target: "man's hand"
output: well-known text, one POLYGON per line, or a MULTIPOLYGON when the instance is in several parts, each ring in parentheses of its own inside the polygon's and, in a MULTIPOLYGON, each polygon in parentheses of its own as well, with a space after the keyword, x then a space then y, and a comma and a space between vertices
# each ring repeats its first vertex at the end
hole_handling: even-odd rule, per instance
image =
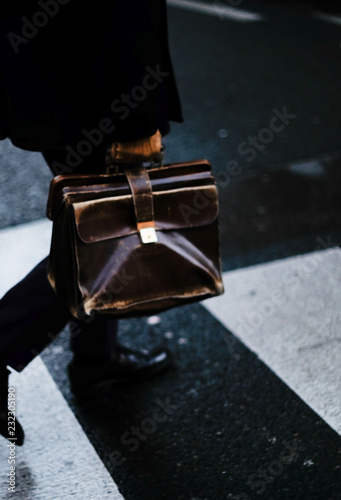
POLYGON ((160 161, 162 158, 161 134, 159 130, 152 136, 135 141, 127 142, 117 142, 113 143, 110 149, 110 156, 111 160, 114 164, 123 163, 136 163, 147 162, 153 160, 160 161))

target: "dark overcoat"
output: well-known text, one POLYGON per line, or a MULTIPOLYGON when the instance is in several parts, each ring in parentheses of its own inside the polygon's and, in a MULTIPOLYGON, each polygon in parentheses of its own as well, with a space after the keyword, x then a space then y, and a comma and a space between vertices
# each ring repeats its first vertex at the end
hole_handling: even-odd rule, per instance
POLYGON ((164 136, 169 130, 169 120, 182 121, 182 114, 169 53, 167 35, 166 0, 113 0, 90 2, 79 0, 28 0, 0 8, 0 139, 10 138, 15 146, 32 151, 54 150, 77 144, 85 137, 98 137, 102 134, 107 142, 114 140, 127 141, 152 135, 159 128, 164 136))

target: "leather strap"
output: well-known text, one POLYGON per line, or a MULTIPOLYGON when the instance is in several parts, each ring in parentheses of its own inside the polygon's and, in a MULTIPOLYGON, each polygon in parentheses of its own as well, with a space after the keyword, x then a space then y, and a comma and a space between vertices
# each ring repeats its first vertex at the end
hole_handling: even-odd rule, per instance
POLYGON ((141 165, 132 169, 126 168, 124 170, 126 176, 133 196, 134 208, 138 229, 146 227, 146 223, 150 223, 147 227, 154 227, 154 216, 153 195, 152 188, 147 168, 141 165))

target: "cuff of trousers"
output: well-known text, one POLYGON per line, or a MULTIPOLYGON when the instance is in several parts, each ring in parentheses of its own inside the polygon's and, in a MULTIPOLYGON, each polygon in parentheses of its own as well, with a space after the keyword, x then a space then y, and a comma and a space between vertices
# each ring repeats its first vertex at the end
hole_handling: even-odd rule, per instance
POLYGON ((163 156, 162 152, 161 135, 160 131, 159 130, 152 136, 135 141, 125 142, 117 142, 113 143, 110 149, 110 159, 114 164, 121 163, 140 163, 154 160, 161 161, 163 156))

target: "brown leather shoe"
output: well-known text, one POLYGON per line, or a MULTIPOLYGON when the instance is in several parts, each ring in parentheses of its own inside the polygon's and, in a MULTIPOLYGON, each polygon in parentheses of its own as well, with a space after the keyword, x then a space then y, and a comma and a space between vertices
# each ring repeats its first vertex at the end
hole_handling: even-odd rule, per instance
POLYGON ((92 398, 98 395, 108 392, 113 386, 136 380, 142 380, 147 378, 166 369, 171 365, 172 359, 171 353, 165 349, 155 349, 151 351, 138 351, 122 346, 118 346, 115 357, 109 357, 104 359, 102 363, 91 364, 75 358, 68 366, 68 372, 71 390, 74 395, 80 398, 92 398))

